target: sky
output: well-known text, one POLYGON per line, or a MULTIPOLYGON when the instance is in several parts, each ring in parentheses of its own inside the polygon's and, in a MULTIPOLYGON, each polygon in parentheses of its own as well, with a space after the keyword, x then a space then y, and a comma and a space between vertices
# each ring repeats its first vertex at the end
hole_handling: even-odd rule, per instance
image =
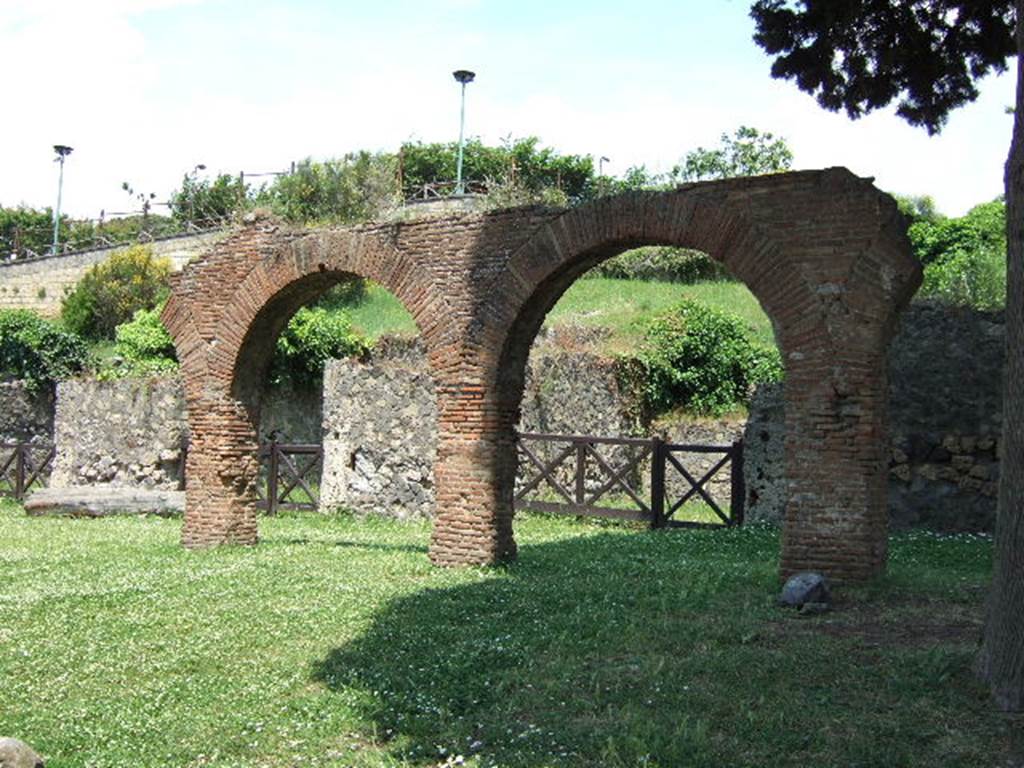
POLYGON ((957 215, 1002 193, 1002 169, 1010 140, 1013 73, 987 77, 976 102, 953 113, 940 136, 931 137, 884 110, 856 121, 823 110, 792 83, 770 78, 770 58, 753 43, 748 0, 586 0, 359 0, 0 0, 0 66, 7 74, 0 111, 0 205, 53 206, 59 181, 52 145, 74 147, 65 167, 62 210, 78 218, 134 210, 139 204, 122 189, 123 182, 162 201, 201 163, 205 174, 278 171, 303 158, 326 159, 359 149, 396 150, 403 141, 454 141, 458 135, 459 88, 451 71, 466 68, 478 73, 466 92, 466 132, 489 143, 532 135, 559 152, 609 158, 604 172, 619 176, 635 164, 666 172, 691 149, 716 146, 721 136, 744 124, 786 138, 798 169, 846 166, 890 193, 932 195, 942 213, 957 215))

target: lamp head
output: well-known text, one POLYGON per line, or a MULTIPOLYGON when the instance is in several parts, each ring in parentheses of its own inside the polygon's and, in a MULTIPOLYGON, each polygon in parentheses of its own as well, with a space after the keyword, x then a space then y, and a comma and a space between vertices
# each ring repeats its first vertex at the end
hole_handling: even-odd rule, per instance
POLYGON ((55 152, 59 157, 63 158, 72 153, 73 149, 72 147, 64 145, 54 145, 53 148, 55 152))
POLYGON ((452 73, 455 80, 464 85, 473 81, 475 77, 475 73, 468 70, 457 70, 452 73))

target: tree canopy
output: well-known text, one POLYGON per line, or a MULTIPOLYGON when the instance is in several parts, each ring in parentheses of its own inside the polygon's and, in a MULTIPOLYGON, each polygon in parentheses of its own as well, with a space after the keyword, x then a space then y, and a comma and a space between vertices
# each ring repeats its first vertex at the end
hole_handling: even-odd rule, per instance
POLYGON ((772 77, 795 80, 800 89, 815 95, 820 105, 832 111, 845 110, 852 119, 896 101, 898 114, 912 124, 936 133, 943 125, 950 111, 978 98, 977 81, 991 71, 1005 71, 1007 59, 1016 53, 1014 0, 914 0, 899 2, 880 0, 756 0, 750 12, 756 24, 755 42, 776 58, 771 69, 772 77))

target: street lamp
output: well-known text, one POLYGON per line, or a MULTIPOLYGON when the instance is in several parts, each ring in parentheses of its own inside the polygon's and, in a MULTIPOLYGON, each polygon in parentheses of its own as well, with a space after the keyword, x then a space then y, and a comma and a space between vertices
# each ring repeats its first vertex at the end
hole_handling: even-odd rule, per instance
POLYGON ((602 155, 599 159, 599 171, 598 176, 601 177, 603 176, 603 166, 605 162, 610 162, 610 158, 602 155))
POLYGON ((463 164, 464 142, 465 93, 466 85, 474 80, 475 76, 474 72, 466 70, 458 70, 452 73, 455 80, 461 84, 461 98, 459 142, 457 160, 457 176, 455 194, 460 196, 464 192, 462 176, 463 164))
POLYGON ((66 157, 72 153, 73 148, 65 145, 54 145, 53 148, 57 156, 55 159, 60 165, 57 203, 54 215, 54 226, 52 246, 52 253, 56 255, 59 242, 59 230, 63 177, 64 161, 66 157))

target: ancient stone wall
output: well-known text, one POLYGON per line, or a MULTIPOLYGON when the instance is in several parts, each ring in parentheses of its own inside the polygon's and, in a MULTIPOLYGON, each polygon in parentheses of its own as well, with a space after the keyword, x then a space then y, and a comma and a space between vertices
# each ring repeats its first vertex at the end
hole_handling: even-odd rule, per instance
POLYGON ((48 443, 52 440, 53 430, 53 407, 54 399, 53 390, 49 388, 33 391, 20 381, 0 381, 0 442, 24 442, 31 441, 48 443))
MULTIPOLYGON (((188 440, 188 428, 182 384, 178 377, 102 381, 79 379, 62 382, 57 386, 54 434, 57 451, 50 483, 54 488, 106 484, 119 486, 164 489, 177 489, 182 476, 182 450, 188 440)), ((320 438, 320 391, 286 390, 270 387, 262 401, 260 434, 266 439, 276 430, 278 439, 296 442, 318 442, 320 438)))
MULTIPOLYGON (((995 520, 1002 418, 1002 392, 1005 355, 1003 315, 916 301, 903 315, 888 356, 890 433, 888 489, 890 524, 895 529, 918 525, 941 531, 993 530, 995 520)), ((779 521, 785 501, 783 454, 784 435, 782 394, 778 386, 760 391, 751 410, 751 420, 746 429, 748 518, 779 521)))
MULTIPOLYGON (((28 260, 6 261, 0 260, 0 309, 31 309, 45 316, 55 316, 59 314, 62 300, 91 267, 107 259, 111 254, 129 246, 120 245, 116 247, 97 249, 64 255, 48 256, 28 260)), ((156 256, 169 258, 175 271, 181 269, 191 259, 209 248, 225 236, 223 230, 195 235, 181 236, 157 240, 149 244, 156 256)))

